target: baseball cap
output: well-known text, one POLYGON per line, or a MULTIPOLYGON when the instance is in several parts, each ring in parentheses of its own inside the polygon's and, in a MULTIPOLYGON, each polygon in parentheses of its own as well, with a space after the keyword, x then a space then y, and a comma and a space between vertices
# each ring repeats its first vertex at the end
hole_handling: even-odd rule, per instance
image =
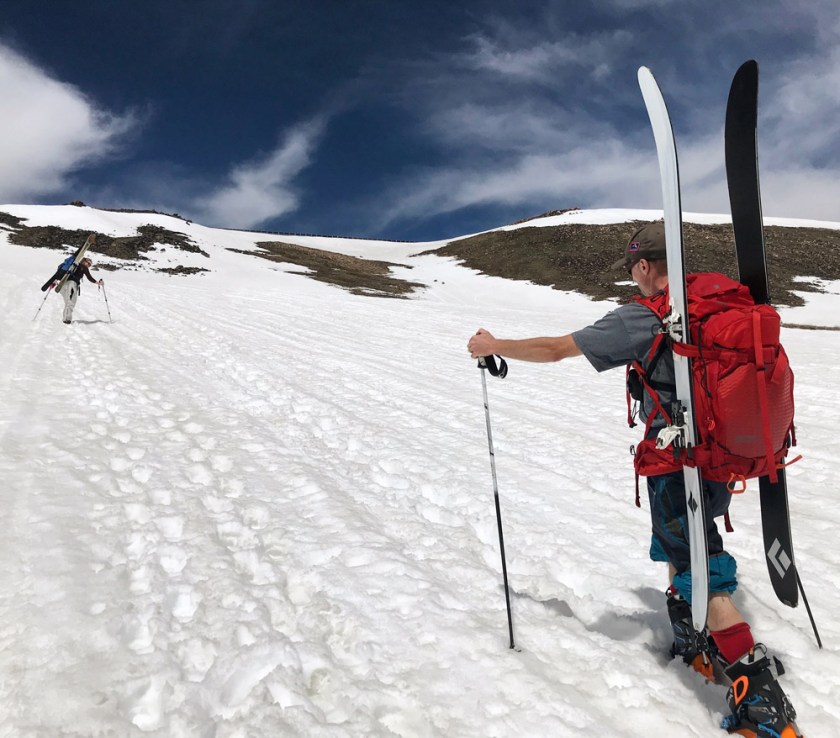
POLYGON ((642 259, 652 260, 665 259, 667 255, 663 222, 653 222, 643 226, 634 232, 626 246, 624 256, 613 264, 611 268, 612 271, 627 270, 635 263, 642 259))

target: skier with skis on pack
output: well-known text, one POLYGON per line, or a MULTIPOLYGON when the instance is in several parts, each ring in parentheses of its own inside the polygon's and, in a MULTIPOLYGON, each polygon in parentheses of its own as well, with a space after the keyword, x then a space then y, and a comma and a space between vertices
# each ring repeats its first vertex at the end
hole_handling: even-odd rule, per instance
MULTIPOLYGON (((743 735, 794 738, 799 735, 794 723, 795 711, 776 679, 784 670, 779 659, 767 654, 766 646, 755 642, 750 627, 730 598, 737 586, 736 561, 725 549, 714 518, 726 515, 732 495, 725 483, 703 480, 709 563, 709 600, 707 628, 699 635, 692 624, 690 550, 686 518, 686 498, 683 471, 679 471, 646 477, 652 524, 650 559, 668 564, 670 584, 666 592, 666 603, 674 634, 671 657, 678 656, 712 682, 723 673, 724 681, 732 683, 726 698, 732 713, 731 730, 743 735)), ((646 381, 656 389, 661 407, 669 407, 676 394, 672 351, 652 352, 655 337, 663 332, 661 320, 653 310, 639 301, 622 305, 589 326, 566 335, 512 340, 498 339, 482 327, 468 340, 467 349, 473 359, 494 355, 531 362, 552 362, 583 355, 598 372, 639 363, 647 372, 646 381)), ((662 222, 645 224, 631 236, 623 257, 613 265, 613 270, 626 270, 645 299, 663 293, 668 284, 665 236, 662 222)), ((640 419, 650 421, 646 437, 654 437, 665 424, 648 393, 637 394, 640 419)))
MULTIPOLYGON (((95 279, 89 271, 93 261, 86 256, 76 265, 71 265, 68 277, 61 291, 65 303, 62 318, 64 324, 71 324, 72 314, 81 289, 81 280, 83 276, 92 283, 101 286, 105 284, 103 279, 95 279)), ((66 270, 61 267, 55 273, 40 289, 46 291, 61 279, 66 270)))

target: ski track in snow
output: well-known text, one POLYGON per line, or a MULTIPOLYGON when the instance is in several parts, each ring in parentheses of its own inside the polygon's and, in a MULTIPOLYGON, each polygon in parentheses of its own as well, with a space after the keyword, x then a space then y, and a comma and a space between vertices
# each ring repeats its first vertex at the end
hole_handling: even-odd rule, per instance
MULTIPOLYGON (((603 305, 563 315, 563 295, 553 294, 532 310, 516 302, 521 291, 494 281, 494 301, 464 298, 462 289, 439 287, 413 302, 359 298, 301 278, 272 274, 284 288, 227 286, 221 278, 169 279, 116 274, 108 278, 112 324, 93 285, 86 284, 72 326, 61 325, 53 297, 34 323, 33 278, 14 275, 0 301, 4 350, 0 474, 5 504, 0 632, 0 736, 635 736, 655 731, 663 735, 717 736, 724 693, 666 658, 671 633, 664 610, 664 573, 647 559, 648 512, 635 508, 621 372, 595 375, 583 361, 548 367, 513 363, 508 380, 488 379, 516 637, 522 652, 510 652, 479 375, 464 349, 469 333, 481 324, 503 335, 559 334, 597 317, 603 305)), ((840 519, 834 499, 840 454, 836 423, 840 402, 840 336, 788 330, 785 342, 797 373, 799 440, 806 460, 790 469, 793 529, 798 563, 826 648, 818 653, 803 607, 791 611, 775 601, 765 570, 756 498, 734 500, 731 546, 744 584, 737 599, 760 637, 783 658, 790 673, 784 680, 808 737, 838 734, 840 554, 832 544, 840 519)), ((485 291, 487 279, 449 265, 451 277, 485 291)))

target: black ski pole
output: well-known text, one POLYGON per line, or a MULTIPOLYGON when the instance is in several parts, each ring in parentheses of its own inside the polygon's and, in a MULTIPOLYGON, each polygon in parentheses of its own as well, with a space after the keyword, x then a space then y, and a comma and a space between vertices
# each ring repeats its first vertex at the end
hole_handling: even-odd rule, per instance
POLYGON ((105 289, 103 284, 99 285, 99 287, 102 292, 103 296, 105 300, 106 307, 109 317, 109 322, 113 322, 112 319, 105 289))
POLYGON ((819 649, 823 649, 823 645, 810 607, 797 569, 794 564, 794 568, 798 586, 814 633, 819 649))
POLYGON ((44 299, 40 305, 34 317, 33 316, 33 321, 36 319, 47 299, 50 293, 53 288, 55 283, 52 283, 47 290, 47 292, 44 299))
POLYGON ((509 586, 508 582, 501 513, 494 452, 485 370, 490 371, 491 375, 503 378, 507 375, 507 364, 500 356, 498 367, 492 355, 487 357, 483 357, 478 360, 478 366, 481 370, 483 394, 493 487, 500 546, 502 568, 510 639, 510 649, 515 649, 509 586))

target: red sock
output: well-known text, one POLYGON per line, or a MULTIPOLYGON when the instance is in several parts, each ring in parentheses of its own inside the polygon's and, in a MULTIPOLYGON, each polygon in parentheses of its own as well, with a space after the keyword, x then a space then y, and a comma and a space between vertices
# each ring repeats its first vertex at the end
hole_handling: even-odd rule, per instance
POLYGON ((741 622, 722 630, 710 632, 719 651, 726 661, 731 664, 736 661, 754 646, 755 642, 748 623, 741 622))

